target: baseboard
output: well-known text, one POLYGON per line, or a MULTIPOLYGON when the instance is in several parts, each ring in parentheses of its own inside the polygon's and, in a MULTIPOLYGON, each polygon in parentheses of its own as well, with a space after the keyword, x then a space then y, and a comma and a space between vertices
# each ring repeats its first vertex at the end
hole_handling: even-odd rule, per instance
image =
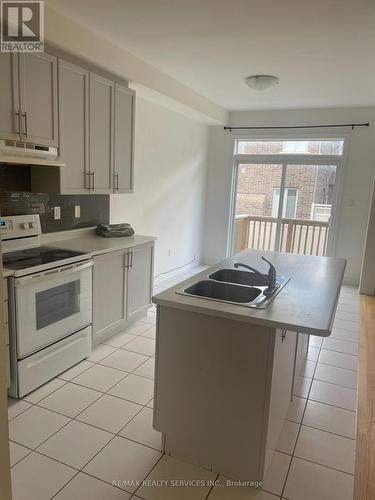
POLYGON ((358 279, 353 278, 345 277, 343 281, 343 285, 351 286, 356 287, 358 288, 359 286, 358 279))
POLYGON ((147 315, 147 310, 152 306, 151 304, 146 306, 132 315, 131 319, 121 321, 104 329, 99 332, 95 333, 93 331, 92 342, 92 346, 95 347, 107 339, 118 333, 122 332, 131 325, 147 315))
POLYGON ((186 265, 172 270, 162 274, 155 278, 154 279, 154 286, 157 287, 157 285, 161 284, 165 281, 167 281, 172 278, 179 275, 180 274, 189 271, 189 270, 199 266, 202 265, 200 260, 196 260, 186 265))

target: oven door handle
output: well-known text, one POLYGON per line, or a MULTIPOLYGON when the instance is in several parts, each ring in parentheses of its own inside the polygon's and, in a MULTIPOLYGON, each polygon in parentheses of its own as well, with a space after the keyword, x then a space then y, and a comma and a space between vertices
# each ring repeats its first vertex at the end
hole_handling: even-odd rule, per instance
POLYGON ((14 283, 15 287, 20 287, 38 283, 48 280, 50 278, 54 278, 58 276, 64 277, 68 275, 78 273, 86 269, 93 267, 93 260, 86 262, 77 264, 67 265, 60 268, 56 268, 42 272, 14 279, 14 283))

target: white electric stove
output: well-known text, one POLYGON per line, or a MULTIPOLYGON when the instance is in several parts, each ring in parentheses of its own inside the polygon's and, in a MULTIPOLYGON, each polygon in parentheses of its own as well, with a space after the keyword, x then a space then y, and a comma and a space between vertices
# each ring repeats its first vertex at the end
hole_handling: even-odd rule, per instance
POLYGON ((12 397, 22 397, 88 356, 91 351, 92 297, 92 260, 89 254, 40 245, 41 228, 38 214, 20 216, 4 217, 0 220, 3 251, 3 268, 12 270, 13 275, 10 279, 10 301, 11 333, 10 337, 11 361, 11 386, 9 392, 12 397))

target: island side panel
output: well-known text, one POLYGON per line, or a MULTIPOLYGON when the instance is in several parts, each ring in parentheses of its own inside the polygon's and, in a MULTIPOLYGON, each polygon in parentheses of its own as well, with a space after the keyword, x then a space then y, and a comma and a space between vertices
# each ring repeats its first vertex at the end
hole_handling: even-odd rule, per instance
POLYGON ((259 481, 263 479, 264 460, 266 440, 264 422, 268 421, 270 386, 272 375, 272 356, 275 339, 275 329, 158 305, 156 348, 156 371, 155 384, 154 427, 165 434, 165 449, 166 453, 189 462, 221 473, 229 477, 250 481, 259 481))
POLYGON ((276 329, 275 342, 273 360, 272 375, 271 392, 267 433, 265 464, 265 473, 266 473, 272 459, 274 453, 278 446, 278 442, 286 420, 293 396, 293 385, 296 365, 297 345, 297 333, 284 329, 276 329))

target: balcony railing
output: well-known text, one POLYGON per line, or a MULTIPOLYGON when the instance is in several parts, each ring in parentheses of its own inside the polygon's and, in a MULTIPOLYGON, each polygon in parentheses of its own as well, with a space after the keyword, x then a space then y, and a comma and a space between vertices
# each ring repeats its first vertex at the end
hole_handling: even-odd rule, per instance
MULTIPOLYGON (((282 218, 280 241, 280 248, 282 252, 322 256, 326 254, 328 241, 329 223, 324 221, 320 221, 299 219, 292 219, 282 218)), ((234 248, 236 253, 247 248, 251 248, 263 250, 274 250, 275 246, 277 223, 277 219, 272 217, 241 215, 235 217, 234 248)))

